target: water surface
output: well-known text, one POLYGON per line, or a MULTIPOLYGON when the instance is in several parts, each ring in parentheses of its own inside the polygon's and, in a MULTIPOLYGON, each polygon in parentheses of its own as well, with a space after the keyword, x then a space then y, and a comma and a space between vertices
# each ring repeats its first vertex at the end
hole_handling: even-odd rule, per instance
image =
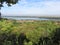
POLYGON ((60 18, 46 18, 40 17, 42 18, 36 17, 30 17, 24 16, 26 17, 22 16, 2 16, 2 18, 12 19, 17 20, 56 20, 54 21, 59 20, 60 22, 60 18))

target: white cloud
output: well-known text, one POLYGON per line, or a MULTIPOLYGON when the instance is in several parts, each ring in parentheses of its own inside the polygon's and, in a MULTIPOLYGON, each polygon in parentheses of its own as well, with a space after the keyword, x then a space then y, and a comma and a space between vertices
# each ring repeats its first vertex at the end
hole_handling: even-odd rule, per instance
POLYGON ((38 3, 34 4, 36 3, 31 4, 32 6, 33 7, 24 8, 20 9, 22 10, 22 14, 38 14, 47 15, 45 14, 50 15, 57 15, 55 14, 59 15, 60 13, 60 2, 54 2, 50 1, 48 2, 47 0, 46 2, 42 2, 38 3), (37 7, 38 6, 40 7, 37 7))
POLYGON ((6 9, 2 10, 2 13, 5 13, 6 14, 7 13, 7 14, 14 14, 15 15, 17 14, 17 15, 28 15, 28 14, 30 15, 31 14, 31 15, 38 15, 38 16, 42 16, 43 15, 44 16, 44 15, 60 15, 60 2, 59 1, 42 1, 42 2, 33 2, 33 3, 28 3, 28 2, 26 2, 26 0, 22 0, 20 3, 20 4, 16 4, 16 6, 15 5, 10 8, 6 8, 6 9), (5 11, 5 10, 8 10, 8 11, 5 11), (14 13, 12 13, 13 11, 14 13), (12 10, 12 11, 11 10, 12 10), (10 12, 11 12, 11 13, 10 12))

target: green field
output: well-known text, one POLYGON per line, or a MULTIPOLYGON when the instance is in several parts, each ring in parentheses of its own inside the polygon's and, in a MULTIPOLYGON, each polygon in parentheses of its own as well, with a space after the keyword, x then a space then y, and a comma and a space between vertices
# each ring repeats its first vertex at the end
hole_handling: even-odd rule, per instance
POLYGON ((54 44, 59 45, 60 38, 59 34, 60 35, 59 31, 60 29, 60 21, 52 21, 48 20, 48 21, 43 20, 39 21, 33 20, 34 21, 24 20, 19 20, 21 21, 13 20, 1 19, 0 22, 0 45, 56 45, 54 44), (53 38, 54 38, 54 39, 53 40, 53 38), (57 41, 56 42, 56 40, 57 40, 57 41))

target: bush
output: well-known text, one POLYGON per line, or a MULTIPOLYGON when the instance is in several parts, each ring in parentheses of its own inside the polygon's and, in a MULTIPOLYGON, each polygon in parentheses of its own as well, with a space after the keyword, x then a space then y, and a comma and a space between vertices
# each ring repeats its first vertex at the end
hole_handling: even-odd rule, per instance
MULTIPOLYGON (((41 43, 40 41, 41 41, 40 39, 44 39, 42 40, 42 43, 44 42, 44 45, 45 45, 46 42, 46 36, 49 40, 48 40, 48 43, 50 42, 51 43, 51 45, 53 44, 51 42, 52 41, 52 39, 54 36, 55 33, 54 32, 56 31, 56 28, 60 28, 60 24, 59 25, 57 21, 33 21, 33 22, 26 22, 25 20, 24 22, 20 22, 15 20, 6 20, 6 19, 2 19, 0 20, 0 45, 6 45, 9 44, 9 45, 18 45, 19 44, 19 41, 18 41, 19 39, 21 40, 21 39, 20 39, 21 37, 19 37, 21 35, 21 33, 24 33, 25 38, 23 37, 24 38, 24 40, 22 40, 23 41, 23 44, 22 45, 41 45, 39 43, 41 43), (9 39, 8 41, 7 39, 9 39), (45 42, 44 41, 45 41, 45 42)), ((22 36, 23 36, 23 35, 22 36)))

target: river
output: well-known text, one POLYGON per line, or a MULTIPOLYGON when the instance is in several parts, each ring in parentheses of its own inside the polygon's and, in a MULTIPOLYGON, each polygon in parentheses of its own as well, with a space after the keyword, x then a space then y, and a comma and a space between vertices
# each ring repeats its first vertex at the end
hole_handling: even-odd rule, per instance
POLYGON ((48 18, 40 17, 42 18, 36 17, 34 17, 30 16, 32 17, 24 16, 2 16, 2 18, 12 19, 17 20, 49 20, 60 21, 60 18, 48 18))

